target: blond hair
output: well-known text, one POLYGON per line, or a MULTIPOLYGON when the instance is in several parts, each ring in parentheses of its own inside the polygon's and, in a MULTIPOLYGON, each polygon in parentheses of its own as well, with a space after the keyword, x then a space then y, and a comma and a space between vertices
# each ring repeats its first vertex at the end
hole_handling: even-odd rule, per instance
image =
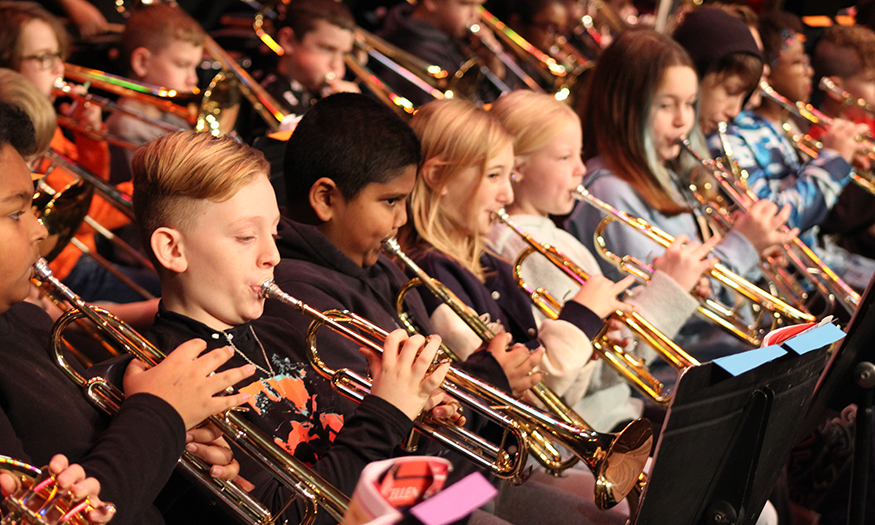
POLYGON ((223 202, 231 198, 242 188, 260 176, 268 177, 271 168, 262 153, 229 137, 215 137, 209 134, 192 131, 182 131, 164 135, 148 143, 135 152, 131 165, 134 187, 133 205, 143 245, 149 246, 152 233, 159 227, 171 227, 183 230, 191 228, 205 201, 223 202))
POLYGON ((48 98, 42 93, 24 76, 10 69, 0 69, 0 101, 16 106, 25 111, 32 122, 35 129, 36 147, 35 157, 45 154, 49 148, 57 126, 57 122, 55 110, 48 98))
POLYGON ((453 224, 444 212, 441 200, 443 189, 454 182, 456 176, 465 169, 474 166, 480 167, 481 174, 485 175, 487 163, 504 148, 512 143, 512 137, 499 121, 484 110, 467 101, 455 99, 433 101, 419 109, 409 124, 421 141, 424 162, 437 162, 437 168, 431 185, 426 182, 424 177, 418 177, 412 193, 410 202, 412 221, 408 222, 405 241, 409 244, 427 244, 447 256, 455 260, 479 278, 484 280, 484 270, 479 261, 483 248, 483 241, 478 234, 468 235, 463 238, 451 234, 463 225, 453 224))
POLYGON ((580 119, 571 108, 550 95, 526 90, 517 90, 502 96, 493 105, 490 111, 513 136, 513 149, 518 163, 525 164, 528 156, 550 144, 570 123, 580 125, 580 119))

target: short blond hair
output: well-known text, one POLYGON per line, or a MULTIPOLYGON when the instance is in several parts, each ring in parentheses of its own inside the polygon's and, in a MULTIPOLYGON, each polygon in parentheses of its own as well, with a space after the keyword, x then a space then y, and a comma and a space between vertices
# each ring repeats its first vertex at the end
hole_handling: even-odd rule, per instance
POLYGON ((508 145, 512 144, 512 137, 500 122, 487 112, 470 102, 459 99, 446 99, 431 102, 419 109, 409 124, 421 141, 424 163, 436 160, 438 164, 437 175, 434 187, 430 187, 421 176, 417 178, 410 202, 412 221, 408 225, 405 243, 423 241, 461 264, 480 279, 484 279, 484 271, 478 260, 483 248, 483 241, 477 234, 468 238, 460 245, 449 232, 459 226, 450 224, 441 207, 441 195, 444 188, 454 182, 456 176, 465 169, 474 166, 479 166, 484 176, 489 161, 508 145), (410 231, 411 225, 415 232, 410 231))
POLYGON ((25 111, 32 122, 35 130, 36 150, 34 157, 44 155, 48 150, 57 127, 57 122, 55 110, 48 98, 42 93, 24 76, 10 69, 0 68, 0 101, 16 106, 25 111))
POLYGON ((490 111, 505 127, 513 136, 514 155, 524 163, 528 156, 549 144, 570 124, 576 123, 580 127, 580 119, 570 107, 550 95, 529 90, 517 90, 502 96, 494 103, 490 111))
POLYGON ((205 201, 223 202, 231 198, 242 188, 261 176, 268 177, 271 168, 262 153, 229 137, 215 137, 209 134, 192 131, 182 131, 161 136, 138 149, 133 157, 131 166, 134 186, 133 205, 143 245, 150 246, 151 235, 160 227, 170 227, 183 230, 191 228, 205 201))

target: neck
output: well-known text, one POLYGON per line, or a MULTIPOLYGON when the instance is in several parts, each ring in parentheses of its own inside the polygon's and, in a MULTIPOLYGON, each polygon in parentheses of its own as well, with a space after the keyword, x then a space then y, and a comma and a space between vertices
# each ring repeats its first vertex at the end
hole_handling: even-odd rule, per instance
POLYGON ((532 204, 524 200, 517 199, 513 204, 504 207, 509 215, 531 215, 543 217, 548 217, 548 215, 535 208, 532 204))
POLYGON ((755 110, 757 114, 774 123, 780 122, 782 113, 782 107, 777 103, 771 100, 764 98, 759 107, 755 110))
POLYGON ((219 320, 207 313, 207 311, 198 304, 186 299, 186 295, 177 279, 165 279, 162 283, 162 303, 166 309, 194 320, 200 322, 214 330, 223 331, 234 327, 219 320))

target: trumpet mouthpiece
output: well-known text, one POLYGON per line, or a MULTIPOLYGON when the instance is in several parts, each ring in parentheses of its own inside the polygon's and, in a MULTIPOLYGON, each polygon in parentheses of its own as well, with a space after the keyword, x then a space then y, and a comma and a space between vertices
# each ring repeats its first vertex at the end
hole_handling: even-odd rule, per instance
POLYGON ((261 284, 260 289, 260 296, 265 299, 270 298, 272 294, 276 292, 278 288, 273 279, 268 279, 261 284))
POLYGON ((52 277, 52 271, 49 266, 47 261, 43 258, 40 258, 33 266, 34 272, 36 277, 41 280, 46 280, 52 277))
POLYGON ((383 243, 383 247, 386 252, 393 255, 397 255, 401 250, 400 245, 395 237, 391 237, 383 243))

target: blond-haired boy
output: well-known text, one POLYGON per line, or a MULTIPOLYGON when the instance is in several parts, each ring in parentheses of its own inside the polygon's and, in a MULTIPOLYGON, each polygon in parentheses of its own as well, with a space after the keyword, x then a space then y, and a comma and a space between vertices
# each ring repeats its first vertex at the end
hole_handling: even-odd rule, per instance
MULTIPOLYGON (((263 308, 259 285, 271 277, 280 257, 274 242, 280 215, 268 176, 269 167, 262 155, 232 139, 189 132, 164 135, 139 150, 132 161, 135 190, 134 204, 144 245, 150 248, 165 290, 150 337, 162 348, 193 337, 205 340, 209 348, 230 344, 236 353, 229 364, 250 363, 256 368, 256 376, 237 385, 240 391, 252 394, 250 415, 256 424, 340 490, 350 495, 365 463, 387 458, 411 429, 415 415, 441 397, 432 395, 447 371, 446 364, 428 375, 428 369, 437 349, 436 340, 426 343, 422 337, 408 338, 400 329, 387 338, 383 358, 369 354, 374 380, 371 392, 357 408, 334 393, 329 383, 318 375, 303 356, 293 354, 292 338, 304 337, 281 319, 255 327, 249 322, 261 316, 263 308)), ((275 485, 261 482, 257 475, 254 495, 274 500, 275 485)), ((303 507, 292 507, 289 517, 299 521, 303 507)))

